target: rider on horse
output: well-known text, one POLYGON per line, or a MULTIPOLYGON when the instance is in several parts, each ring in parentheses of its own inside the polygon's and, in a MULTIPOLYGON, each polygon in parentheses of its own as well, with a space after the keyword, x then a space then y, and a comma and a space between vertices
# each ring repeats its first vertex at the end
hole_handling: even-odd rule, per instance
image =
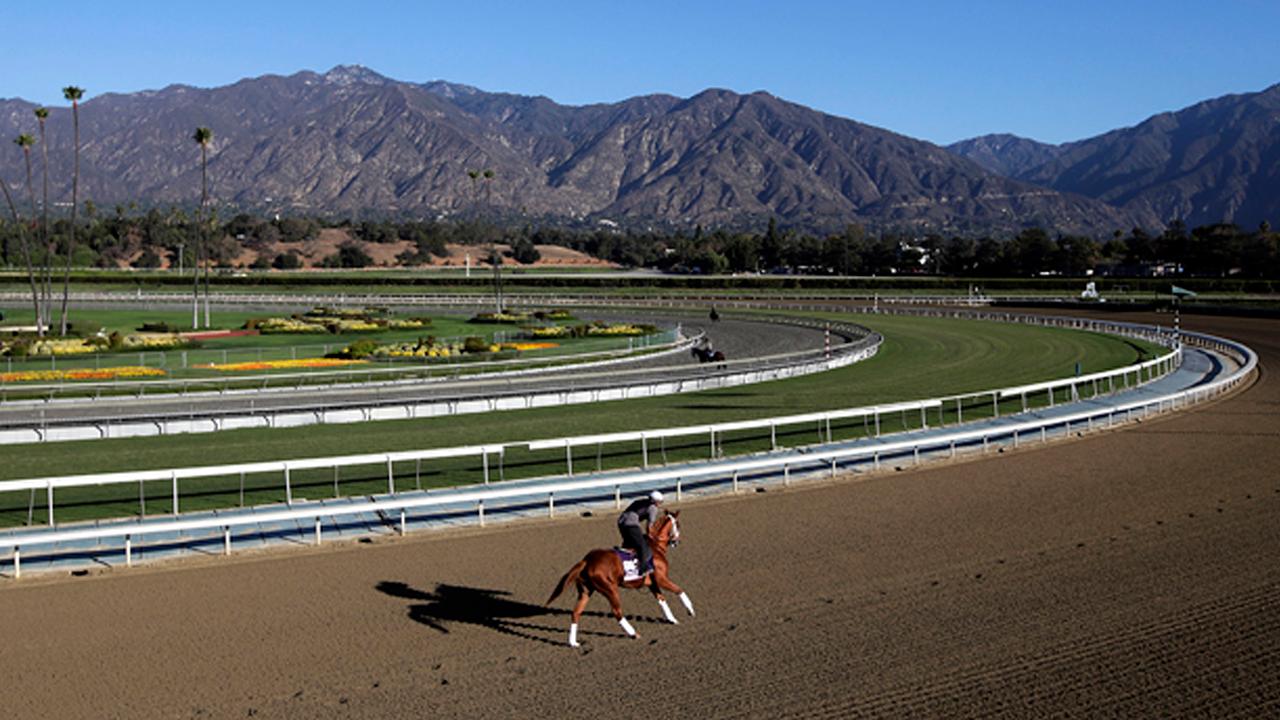
POLYGON ((618 518, 619 531, 622 538, 622 547, 636 551, 640 560, 639 571, 641 576, 653 570, 653 555, 647 539, 648 530, 656 524, 664 497, 660 491, 654 490, 646 497, 634 501, 628 505, 618 518), (645 524, 642 528, 642 519, 645 524))

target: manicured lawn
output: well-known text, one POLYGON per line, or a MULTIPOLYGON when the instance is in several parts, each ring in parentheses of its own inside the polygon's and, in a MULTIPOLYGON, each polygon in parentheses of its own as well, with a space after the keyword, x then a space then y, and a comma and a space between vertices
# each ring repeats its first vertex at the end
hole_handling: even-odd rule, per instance
MULTIPOLYGON (((757 385, 651 399, 418 420, 215 433, 6 447, 7 462, 0 466, 0 479, 7 479, 432 448, 731 421, 965 393, 1070 376, 1079 362, 1082 374, 1104 370, 1151 357, 1155 348, 1100 334, 999 323, 882 316, 831 316, 864 324, 885 335, 885 342, 876 358, 832 372, 757 385)), ((138 486, 61 490, 57 502, 59 520, 138 514, 140 505, 138 486)), ((398 487, 434 487, 479 482, 481 462, 478 458, 397 468, 398 487)), ((239 477, 191 481, 181 494, 183 511, 239 504, 239 477)), ((533 453, 511 448, 493 474, 510 479, 563 472, 564 451, 533 453)), ((639 466, 639 444, 576 450, 578 470, 639 466)), ((345 496, 386 492, 386 466, 343 469, 336 492, 345 496)), ((0 493, 0 526, 42 520, 44 499, 23 493, 0 493)), ((651 462, 700 458, 709 455, 708 438, 700 436, 650 445, 651 462)), ((294 497, 329 497, 336 494, 332 469, 294 474, 294 497)), ((281 502, 284 496, 279 475, 246 478, 245 503, 281 502)), ((736 433, 721 439, 725 455, 762 450, 770 445, 767 431, 736 433)), ((149 513, 166 512, 170 502, 167 482, 143 489, 149 513)), ((785 446, 819 441, 818 427, 780 429, 778 441, 785 446)), ((834 438, 858 437, 869 430, 861 420, 832 426, 834 438)), ((991 415, 990 396, 965 403, 965 420, 991 415)), ((882 421, 884 432, 919 425, 918 413, 882 421)), ((930 422, 956 420, 951 407, 941 418, 932 415, 930 422)), ((1002 405, 1002 412, 1013 412, 1016 400, 1002 405)))

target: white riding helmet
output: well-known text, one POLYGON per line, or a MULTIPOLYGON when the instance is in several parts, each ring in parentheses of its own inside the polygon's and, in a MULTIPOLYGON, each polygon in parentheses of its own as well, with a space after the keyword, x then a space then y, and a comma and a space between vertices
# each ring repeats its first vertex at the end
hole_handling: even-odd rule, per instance
POLYGON ((664 501, 664 497, 663 493, 657 490, 653 490, 649 495, 650 500, 655 503, 660 504, 664 501))

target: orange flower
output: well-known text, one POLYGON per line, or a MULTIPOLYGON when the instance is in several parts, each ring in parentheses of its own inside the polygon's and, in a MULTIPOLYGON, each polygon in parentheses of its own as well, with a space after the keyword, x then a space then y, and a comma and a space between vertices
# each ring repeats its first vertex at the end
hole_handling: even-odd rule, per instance
POLYGON ((115 367, 94 369, 49 370, 0 373, 0 383, 41 381, 86 380, 110 380, 120 378, 163 376, 167 374, 164 369, 136 366, 115 367))
POLYGON ((234 363, 198 365, 193 367, 201 369, 209 369, 226 372, 305 368, 323 368, 338 367, 356 364, 366 364, 367 360, 357 359, 312 358, 306 359, 266 361, 257 361, 234 363))

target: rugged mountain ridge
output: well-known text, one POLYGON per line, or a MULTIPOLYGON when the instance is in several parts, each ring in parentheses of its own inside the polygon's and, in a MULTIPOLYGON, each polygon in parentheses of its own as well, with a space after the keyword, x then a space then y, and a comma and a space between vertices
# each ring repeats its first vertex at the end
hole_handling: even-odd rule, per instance
MULTIPOLYGON (((82 196, 103 205, 129 201, 192 204, 199 194, 199 151, 189 137, 197 125, 215 130, 209 165, 210 190, 219 203, 281 212, 463 214, 603 219, 635 224, 759 224, 774 215, 797 227, 838 228, 849 222, 932 231, 1013 231, 1030 224, 1095 235, 1159 220, 1143 210, 1119 210, 1097 201, 1003 177, 935 145, 789 103, 765 93, 740 94, 713 89, 685 99, 664 95, 641 96, 617 103, 570 107, 543 98, 494 93, 440 81, 422 84, 395 81, 359 66, 340 66, 322 74, 267 75, 208 90, 175 84, 157 91, 97 96, 82 104, 82 196), (467 170, 493 169, 493 180, 471 179, 467 170)), ((52 194, 61 203, 69 199, 71 160, 70 109, 52 107, 49 125, 52 194)), ((0 100, 0 133, 36 132, 30 102, 0 100)), ((20 152, 0 152, 0 174, 14 188, 21 188, 24 173, 20 152)))
POLYGON ((1229 95, 1208 100, 1177 111, 1158 114, 1133 127, 1115 130, 1090 139, 1054 146, 1028 141, 1002 142, 999 136, 986 136, 954 144, 948 149, 1017 179, 1069 193, 1084 195, 1137 214, 1165 221, 1179 219, 1192 226, 1231 221, 1247 228, 1280 218, 1280 84, 1259 92, 1229 95), (1049 155, 1040 163, 1034 161, 1039 155, 1049 155))
POLYGON ((986 169, 1003 176, 1015 178, 1056 158, 1062 151, 1062 147, 1006 133, 996 133, 964 140, 945 146, 948 151, 976 162, 986 169))

